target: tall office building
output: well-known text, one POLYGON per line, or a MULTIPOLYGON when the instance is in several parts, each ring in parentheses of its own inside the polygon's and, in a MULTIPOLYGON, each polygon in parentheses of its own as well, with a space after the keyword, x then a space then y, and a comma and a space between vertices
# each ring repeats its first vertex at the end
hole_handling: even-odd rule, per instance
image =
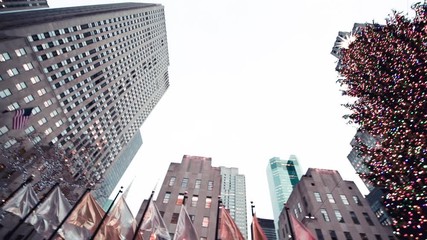
MULTIPOLYGON (((391 228, 381 225, 358 189, 354 182, 343 180, 338 171, 332 170, 316 169, 310 168, 297 185, 287 201, 288 214, 293 216, 304 225, 308 228, 311 233, 318 239, 395 239, 391 228)), ((279 239, 283 240, 290 239, 290 233, 289 222, 285 207, 280 215, 279 226, 279 239)))
MULTIPOLYGON (((0 104, 3 107, 0 120, 0 146, 3 152, 29 152, 36 145, 57 146, 65 151, 65 155, 57 160, 67 165, 75 179, 80 179, 89 185, 100 184, 106 172, 119 157, 169 86, 168 71, 169 64, 164 9, 161 4, 121 3, 77 7, 10 12, 0 14, 0 104), (25 126, 15 123, 18 118, 23 122, 27 121, 25 126), (24 110, 19 118, 17 110, 24 110)), ((22 173, 12 168, 10 160, 2 154, 0 177, 7 182, 10 191, 16 187, 13 182, 23 181, 15 175, 22 173)))
POLYGON ((264 232, 266 237, 267 237, 267 240, 275 240, 277 239, 276 232, 275 224, 273 219, 271 219, 257 218, 260 226, 264 232))
POLYGON ((3 0, 1 1, 0 2, 0 12, 10 11, 21 10, 31 9, 38 8, 47 8, 49 7, 47 1, 48 0, 3 0))
POLYGON ((172 236, 175 231, 181 207, 185 196, 186 198, 185 206, 196 230, 200 238, 205 240, 210 239, 215 239, 215 235, 217 227, 218 201, 221 190, 221 179, 220 168, 211 166, 212 159, 207 157, 203 157, 184 155, 181 163, 171 163, 168 170, 156 200, 156 204, 172 236))
POLYGON ((290 155, 289 159, 285 160, 275 157, 269 160, 269 163, 267 169, 267 175, 272 205, 275 223, 277 228, 279 216, 282 210, 284 204, 288 199, 293 189, 298 182, 302 175, 302 171, 295 155, 290 155))
POLYGON ((220 166, 221 180, 221 196, 222 202, 225 207, 230 210, 230 214, 239 228, 243 236, 248 239, 247 213, 246 198, 246 193, 245 176, 239 173, 237 168, 231 168, 220 166))

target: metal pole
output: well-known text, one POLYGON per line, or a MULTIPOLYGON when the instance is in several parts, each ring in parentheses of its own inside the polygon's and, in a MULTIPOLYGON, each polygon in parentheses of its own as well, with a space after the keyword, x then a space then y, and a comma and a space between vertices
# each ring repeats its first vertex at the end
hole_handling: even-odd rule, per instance
POLYGON ((291 239, 295 239, 292 227, 292 225, 288 210, 290 209, 286 206, 286 203, 285 205, 285 210, 287 218, 290 231, 291 235, 291 239))
POLYGON ((218 237, 219 225, 219 221, 220 211, 224 211, 225 209, 222 207, 221 209, 222 203, 221 196, 218 196, 218 203, 217 212, 216 225, 215 240, 216 240, 220 239, 218 237))
POLYGON ((50 194, 59 184, 60 183, 55 183, 54 185, 38 203, 23 217, 25 218, 20 219, 19 223, 5 236, 5 239, 11 239, 12 236, 18 229, 26 220, 38 207, 50 194))
POLYGON ((65 217, 57 227, 53 233, 52 233, 48 239, 48 240, 52 240, 56 235, 59 230, 66 221, 70 215, 74 212, 75 208, 79 205, 82 200, 90 190, 88 187, 85 191, 72 208, 67 214, 65 217))
POLYGON ((183 203, 182 203, 185 207, 185 204, 187 197, 188 192, 186 190, 184 193, 183 203))
POLYGON ((4 206, 3 205, 9 201, 17 192, 27 184, 33 181, 33 176, 28 177, 22 184, 21 182, 21 184, 18 188, 11 193, 7 198, 2 200, 0 206, 0 208, 4 206))
POLYGON ((116 195, 111 204, 105 213, 103 217, 98 225, 91 238, 89 239, 94 240, 101 227, 103 223, 107 217, 109 212, 113 206, 120 193, 122 193, 123 186, 122 186, 119 191, 116 195))
MULTIPOLYGON (((249 202, 251 203, 251 209, 252 217, 254 217, 254 209, 255 205, 253 205, 253 201, 249 202)), ((253 227, 254 223, 252 220, 251 229, 251 239, 254 240, 253 231, 253 227)))
POLYGON ((139 230, 143 222, 143 220, 148 209, 150 204, 151 204, 151 201, 154 194, 154 190, 153 190, 148 200, 148 203, 144 210, 140 220, 139 221, 134 235, 132 239, 133 240, 135 240, 138 234, 139 234, 139 230))

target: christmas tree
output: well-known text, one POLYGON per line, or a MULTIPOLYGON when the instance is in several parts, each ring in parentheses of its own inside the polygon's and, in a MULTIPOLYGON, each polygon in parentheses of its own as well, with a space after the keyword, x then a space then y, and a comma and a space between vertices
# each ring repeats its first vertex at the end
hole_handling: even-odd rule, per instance
POLYGON ((340 65, 337 69, 343 78, 338 81, 344 89, 342 94, 352 97, 355 101, 344 105, 352 112, 347 117, 351 123, 359 125, 360 129, 379 139, 375 146, 367 146, 360 143, 359 150, 365 157, 370 173, 361 175, 361 177, 371 181, 374 185, 385 188, 387 192, 384 202, 393 220, 393 225, 396 236, 407 239, 427 239, 427 166, 426 162, 427 154, 427 5, 418 4, 414 6, 415 17, 411 19, 398 12, 394 12, 389 16, 385 25, 367 24, 365 28, 347 38, 348 41, 340 51, 340 65))

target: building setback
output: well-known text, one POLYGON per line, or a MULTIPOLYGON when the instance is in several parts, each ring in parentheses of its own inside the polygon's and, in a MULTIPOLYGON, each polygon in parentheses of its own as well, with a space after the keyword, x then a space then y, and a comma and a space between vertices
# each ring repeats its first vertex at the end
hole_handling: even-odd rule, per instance
POLYGON ((243 236, 248 240, 247 217, 246 194, 245 176, 239 173, 237 168, 231 168, 220 166, 221 174, 221 196, 222 202, 225 207, 230 210, 230 214, 239 228, 243 236))
MULTIPOLYGON (((0 14, 0 103, 7 112, 0 119, 0 146, 2 150, 15 152, 19 149, 31 150, 34 145, 42 145, 57 146, 65 150, 65 159, 60 159, 70 165, 70 171, 75 179, 82 179, 89 187, 102 182, 104 174, 118 158, 169 86, 168 73, 169 64, 164 9, 160 4, 122 3, 100 5, 27 11, 11 12, 0 14), (24 129, 12 129, 12 120, 15 110, 32 108, 32 113, 24 129)), ((5 177, 11 192, 20 182, 19 172, 13 173, 8 157, 0 159, 2 167, 0 174, 5 177)))
POLYGON ((302 175, 302 171, 300 167, 299 163, 295 155, 291 155, 289 158, 284 160, 277 157, 270 159, 267 168, 267 176, 269 187, 272 204, 273 211, 275 223, 277 229, 278 219, 283 207, 290 195, 294 187, 298 182, 302 175))
MULTIPOLYGON (((338 172, 339 171, 310 168, 297 185, 287 201, 288 213, 296 217, 296 219, 306 226, 316 238, 320 240, 325 239, 360 239, 364 240, 373 239, 395 239, 392 232, 391 228, 381 225, 370 208, 368 203, 362 195, 354 182, 343 180, 338 172)), ((284 208, 280 216, 279 223, 279 239, 283 240, 290 239, 289 221, 286 215, 286 209, 284 208)))
POLYGON ((156 203, 172 237, 175 231, 177 222, 184 197, 186 197, 185 206, 196 230, 200 238, 204 240, 211 239, 215 239, 217 225, 218 203, 218 199, 220 195, 221 187, 221 179, 220 168, 211 166, 212 158, 195 156, 184 155, 181 163, 171 163, 165 177, 157 198, 156 203))
POLYGON ((49 7, 47 1, 48 0, 3 0, 1 1, 0 2, 0 12, 9 11, 21 10, 26 9, 43 8, 47 8, 49 7))

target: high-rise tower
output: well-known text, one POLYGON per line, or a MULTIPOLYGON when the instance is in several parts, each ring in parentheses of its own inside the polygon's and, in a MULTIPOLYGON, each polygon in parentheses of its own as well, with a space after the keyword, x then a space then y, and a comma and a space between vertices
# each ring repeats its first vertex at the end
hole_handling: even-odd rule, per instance
POLYGON ((275 223, 277 228, 278 219, 284 204, 288 199, 293 189, 298 182, 302 175, 301 169, 297 159, 295 155, 290 155, 289 159, 285 160, 281 159, 277 157, 271 158, 267 167, 267 175, 272 205, 275 223))
POLYGON ((239 173, 237 168, 231 168, 220 166, 221 174, 221 196, 222 202, 225 207, 230 210, 230 214, 239 228, 243 236, 248 239, 247 213, 246 198, 246 193, 245 176, 239 173))
MULTIPOLYGON (((57 159, 68 166, 75 180, 80 178, 88 185, 94 185, 102 181, 104 174, 120 155, 169 86, 168 71, 169 64, 164 9, 162 5, 137 3, 112 4, 3 13, 0 17, 0 103, 4 111, 0 120, 0 144, 3 152, 30 152, 35 145, 54 146, 64 150, 66 154, 57 159), (17 109, 28 109, 32 111, 25 126, 21 129, 14 129, 12 122, 17 109)), ((7 181, 10 190, 22 181, 18 176, 23 173, 13 169, 9 158, 3 155, 0 160, 2 181, 7 181)), ((25 170, 32 170, 31 166, 25 170)))
POLYGON ((221 179, 220 168, 211 166, 211 158, 205 157, 192 156, 184 155, 181 163, 171 163, 168 170, 158 195, 156 204, 172 236, 175 231, 181 207, 185 198, 185 206, 196 230, 200 238, 205 240, 210 239, 215 239, 215 235, 217 227, 218 199, 220 195, 221 185, 221 179))

